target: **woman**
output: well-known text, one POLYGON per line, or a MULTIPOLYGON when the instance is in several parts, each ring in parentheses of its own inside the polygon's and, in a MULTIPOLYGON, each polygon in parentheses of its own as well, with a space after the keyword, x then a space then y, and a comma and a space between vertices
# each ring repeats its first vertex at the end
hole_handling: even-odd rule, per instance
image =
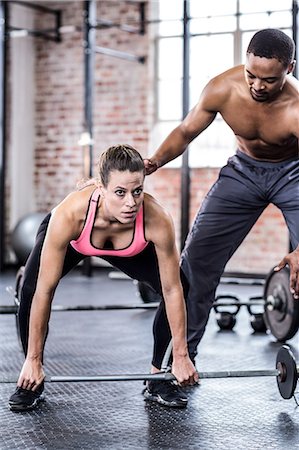
MULTIPOLYGON (((26 264, 20 301, 19 321, 22 344, 26 358, 19 377, 16 390, 9 400, 10 410, 21 411, 33 409, 41 400, 44 386, 43 354, 54 293, 60 279, 88 255, 101 257, 133 278, 142 281, 148 282, 164 299, 157 311, 154 323, 154 348, 151 373, 160 371, 164 354, 168 345, 170 332, 173 340, 173 356, 172 371, 180 384, 193 384, 198 378, 194 366, 188 356, 186 337, 186 319, 185 306, 179 273, 179 260, 175 244, 174 226, 170 217, 151 195, 143 193, 144 175, 144 163, 139 153, 129 145, 120 145, 109 148, 101 155, 99 163, 99 178, 92 180, 80 190, 70 194, 44 219, 37 234, 36 244, 26 264), (169 329, 159 329, 159 323, 164 321, 165 309, 169 325, 169 329)), ((175 383, 150 381, 144 392, 145 399, 174 407, 185 407, 188 400, 175 383)))

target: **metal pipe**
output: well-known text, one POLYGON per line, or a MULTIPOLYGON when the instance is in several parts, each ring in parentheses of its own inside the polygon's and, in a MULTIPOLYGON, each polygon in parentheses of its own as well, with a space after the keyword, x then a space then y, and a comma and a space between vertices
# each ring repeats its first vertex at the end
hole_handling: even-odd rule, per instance
MULTIPOLYGON (((181 178, 181 225, 180 227, 181 235, 180 239, 181 243, 181 250, 183 249, 189 229, 190 194, 190 179, 189 156, 188 147, 184 152, 182 157, 181 178)), ((190 20, 189 15, 189 1, 184 0, 184 15, 183 50, 183 81, 182 104, 182 115, 184 119, 189 112, 189 85, 190 47, 190 35, 189 24, 190 20)))
POLYGON ((143 63, 145 62, 145 57, 143 56, 137 56, 133 54, 126 52, 116 50, 105 47, 102 47, 98 46, 95 48, 95 52, 100 54, 104 54, 109 56, 114 57, 121 59, 127 60, 127 61, 143 63))
MULTIPOLYGON (((100 382, 111 381, 119 381, 142 380, 171 381, 175 381, 176 377, 170 372, 163 372, 165 373, 149 374, 135 374, 113 375, 87 376, 53 376, 45 381, 54 382, 91 382, 96 381, 100 382)), ((257 377, 263 377, 280 376, 280 371, 276 369, 274 370, 263 370, 241 371, 226 371, 204 372, 198 372, 199 378, 202 379, 227 378, 257 377)))
MULTIPOLYGON (((45 382, 52 383, 60 382, 65 383, 69 382, 73 383, 82 382, 106 382, 129 381, 176 381, 176 377, 170 372, 160 372, 162 373, 150 374, 116 374, 106 375, 84 376, 52 376, 45 379, 45 382)), ((264 377, 271 377, 273 376, 277 377, 282 373, 276 368, 275 370, 262 370, 240 371, 232 371, 198 372, 199 378, 202 379, 231 378, 241 378, 264 377)), ((17 381, 5 377, 0 383, 14 383, 17 381)))
MULTIPOLYGON (((89 145, 84 150, 84 157, 86 161, 86 165, 89 173, 84 173, 84 177, 88 178, 93 176, 93 110, 94 88, 95 55, 96 31, 93 27, 96 23, 96 4, 95 0, 86 0, 84 3, 84 128, 84 132, 88 133, 89 137, 89 145)), ((82 271, 85 276, 91 277, 92 273, 92 265, 91 258, 84 258, 82 271)))
MULTIPOLYGON (((51 311, 56 312, 93 311, 99 311, 120 310, 124 310, 147 309, 156 309, 159 305, 158 301, 154 303, 144 303, 128 305, 123 304, 123 305, 118 304, 114 305, 113 304, 109 305, 86 305, 70 306, 56 305, 52 305, 51 311)), ((17 305, 0 305, 0 314, 16 314, 18 310, 17 305)))
POLYGON ((95 39, 96 35, 93 26, 96 21, 96 2, 93 0, 87 0, 85 3, 84 12, 85 16, 84 45, 84 125, 91 139, 89 146, 89 173, 83 175, 93 177, 93 140, 92 142, 93 134, 93 109, 94 87, 94 72, 95 60, 94 56, 95 44, 95 39))
MULTIPOLYGON (((293 0, 292 5, 292 35, 296 46, 295 51, 295 60, 297 60, 298 51, 297 47, 299 43, 298 42, 298 0, 293 0)), ((297 63, 294 70, 294 75, 297 79, 299 78, 299 74, 298 63, 297 63)))
POLYGON ((6 167, 6 94, 7 96, 6 87, 7 57, 7 34, 8 12, 8 5, 6 1, 0 1, 0 37, 1 41, 0 48, 0 84, 1 88, 0 101, 0 172, 0 272, 4 271, 5 263, 5 234, 6 200, 5 189, 6 167))
MULTIPOLYGON (((51 311, 57 312, 90 311, 98 311, 121 310, 148 309, 155 309, 159 306, 160 302, 149 302, 151 303, 129 304, 91 305, 63 306, 65 305, 52 305, 51 311)), ((242 302, 219 302, 217 301, 213 303, 213 308, 224 307, 234 307, 249 306, 247 307, 256 306, 267 307, 268 309, 275 310, 280 310, 280 304, 275 301, 268 300, 270 301, 260 300, 262 301, 242 302)), ((16 314, 18 308, 14 305, 0 305, 0 314, 16 314)))
POLYGON ((41 30, 33 30, 15 27, 13 25, 11 28, 10 26, 9 36, 13 38, 18 37, 22 37, 31 36, 44 39, 47 40, 56 42, 60 42, 60 40, 58 37, 59 30, 54 29, 52 30, 47 31, 41 30), (55 33, 55 35, 49 34, 49 31, 51 34, 51 32, 55 33))

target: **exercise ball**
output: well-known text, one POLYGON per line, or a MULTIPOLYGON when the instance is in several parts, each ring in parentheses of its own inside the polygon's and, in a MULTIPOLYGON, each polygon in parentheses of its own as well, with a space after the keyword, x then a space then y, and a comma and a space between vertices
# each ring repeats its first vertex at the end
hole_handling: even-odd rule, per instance
POLYGON ((24 216, 19 220, 12 233, 11 241, 12 247, 14 251, 18 261, 19 265, 23 265, 27 259, 34 245, 35 241, 36 234, 40 224, 44 218, 46 214, 44 213, 36 212, 34 213, 30 213, 24 216))

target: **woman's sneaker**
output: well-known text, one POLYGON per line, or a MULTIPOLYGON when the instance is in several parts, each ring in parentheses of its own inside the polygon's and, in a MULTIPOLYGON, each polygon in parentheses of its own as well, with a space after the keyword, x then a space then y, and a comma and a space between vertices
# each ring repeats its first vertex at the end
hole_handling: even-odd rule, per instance
POLYGON ((44 389, 44 384, 43 382, 36 391, 28 390, 24 389, 18 386, 15 391, 11 396, 8 403, 11 411, 17 412, 21 412, 28 411, 33 409, 37 406, 39 402, 44 401, 44 395, 42 394, 44 389))
POLYGON ((188 400, 185 394, 183 393, 181 388, 173 381, 149 381, 146 388, 144 389, 143 394, 146 400, 156 402, 162 405, 175 408, 184 408, 187 406, 188 400))

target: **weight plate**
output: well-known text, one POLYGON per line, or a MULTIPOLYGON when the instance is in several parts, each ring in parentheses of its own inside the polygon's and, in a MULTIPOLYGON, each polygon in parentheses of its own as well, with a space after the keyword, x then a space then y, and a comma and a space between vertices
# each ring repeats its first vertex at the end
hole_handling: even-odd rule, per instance
POLYGON ((281 395, 284 399, 289 399, 293 397, 295 392, 296 387, 298 378, 298 374, 295 357, 291 351, 288 346, 282 346, 278 352, 276 360, 276 367, 278 370, 282 370, 282 375, 277 377, 277 383, 279 391, 281 395))
POLYGON ((273 269, 266 280, 264 293, 265 305, 264 317, 267 327, 278 341, 285 341, 292 338, 298 330, 299 324, 299 301, 295 301, 289 287, 289 279, 290 273, 289 268, 286 267, 276 273, 273 269), (276 305, 273 310, 269 309, 267 306, 267 299, 272 297, 274 297, 276 305))

